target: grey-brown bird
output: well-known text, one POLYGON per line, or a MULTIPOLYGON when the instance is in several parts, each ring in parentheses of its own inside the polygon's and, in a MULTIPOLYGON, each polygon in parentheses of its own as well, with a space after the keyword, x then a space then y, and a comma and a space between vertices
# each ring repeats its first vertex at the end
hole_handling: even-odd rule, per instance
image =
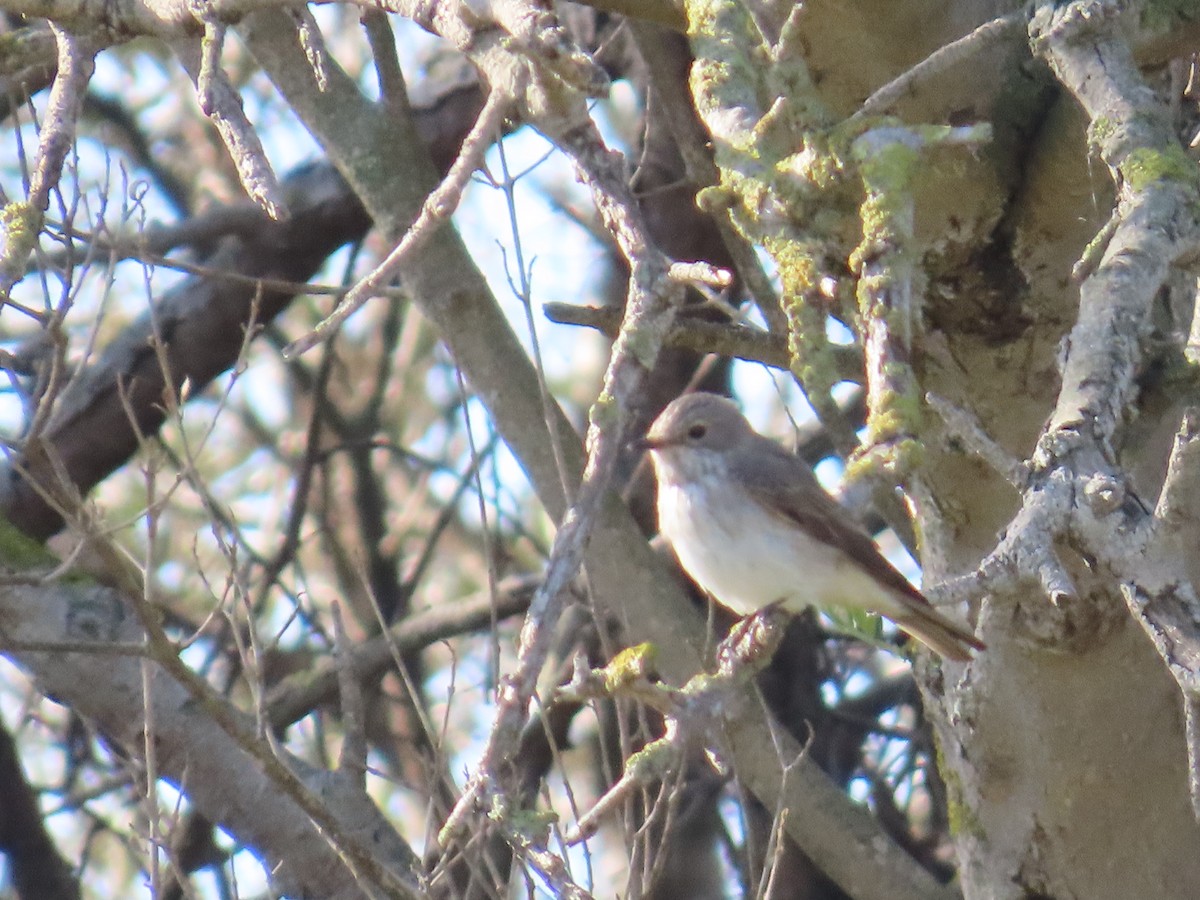
POLYGON ((657 478, 659 528, 689 575, 718 602, 745 617, 778 600, 795 612, 807 605, 861 608, 881 614, 946 658, 961 661, 970 659, 970 648, 984 649, 984 644, 968 630, 937 611, 881 554, 871 539, 818 483, 808 466, 799 458, 755 431, 730 400, 713 394, 693 393, 676 399, 659 415, 639 445, 650 451, 657 478))

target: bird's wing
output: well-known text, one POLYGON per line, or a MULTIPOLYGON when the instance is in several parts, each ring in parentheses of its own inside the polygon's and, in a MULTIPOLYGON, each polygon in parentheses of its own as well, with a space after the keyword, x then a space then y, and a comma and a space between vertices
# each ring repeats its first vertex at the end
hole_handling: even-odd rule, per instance
POLYGON ((772 513, 792 521, 815 539, 838 550, 875 580, 894 589, 903 609, 888 614, 899 626, 946 658, 962 661, 970 660, 970 648, 982 651, 986 647, 972 632, 937 611, 915 587, 886 560, 867 533, 858 527, 847 511, 822 489, 806 463, 768 439, 760 437, 759 453, 735 456, 733 473, 763 507, 772 513), (751 456, 756 460, 753 466, 742 461, 751 456))
POLYGON ((755 499, 765 508, 792 521, 815 539, 841 551, 865 572, 908 597, 924 599, 918 590, 886 560, 870 537, 854 522, 849 513, 821 487, 805 462, 767 438, 761 438, 761 451, 753 456, 757 462, 752 471, 749 466, 739 465, 737 475, 755 499))

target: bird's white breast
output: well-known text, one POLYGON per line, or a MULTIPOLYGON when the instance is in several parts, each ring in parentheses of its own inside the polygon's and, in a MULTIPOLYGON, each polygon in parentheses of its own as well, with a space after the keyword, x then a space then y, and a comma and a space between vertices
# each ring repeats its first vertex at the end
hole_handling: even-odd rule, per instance
POLYGON ((798 609, 805 605, 867 607, 885 613, 900 606, 891 591, 874 580, 840 550, 809 537, 791 521, 765 510, 748 494, 719 478, 681 483, 660 479, 658 503, 659 527, 690 576, 717 600, 740 615, 747 615, 774 601, 784 600, 789 608, 798 609))

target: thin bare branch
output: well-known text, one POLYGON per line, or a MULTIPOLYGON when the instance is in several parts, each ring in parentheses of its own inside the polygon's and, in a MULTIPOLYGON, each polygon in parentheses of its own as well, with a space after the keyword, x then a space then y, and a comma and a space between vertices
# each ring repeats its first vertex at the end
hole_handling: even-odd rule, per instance
POLYGON ((339 306, 312 331, 285 348, 285 356, 294 358, 332 336, 344 321, 384 288, 397 276, 407 260, 424 246, 433 234, 455 211, 471 176, 481 165, 486 151, 499 134, 501 125, 512 103, 511 96, 493 88, 483 109, 465 140, 457 159, 443 180, 425 201, 417 218, 388 256, 370 273, 360 280, 345 296, 339 306))
POLYGON ((1023 8, 980 25, 963 37, 941 47, 925 59, 873 93, 847 122, 852 123, 884 112, 897 103, 918 84, 967 60, 989 46, 1016 34, 1019 28, 1026 20, 1028 14, 1023 8))
POLYGON ((241 98, 219 65, 219 54, 224 35, 223 26, 212 25, 207 31, 200 47, 190 44, 180 45, 177 51, 182 64, 196 82, 201 106, 216 127, 229 153, 248 196, 275 221, 284 221, 290 214, 278 181, 255 129, 245 113, 241 98))

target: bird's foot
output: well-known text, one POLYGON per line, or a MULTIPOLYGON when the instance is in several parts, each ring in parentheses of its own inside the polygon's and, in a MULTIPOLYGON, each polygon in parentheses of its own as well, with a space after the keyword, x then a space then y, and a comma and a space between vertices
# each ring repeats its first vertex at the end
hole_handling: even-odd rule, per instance
POLYGON ((724 657, 736 657, 745 665, 758 663, 760 667, 768 663, 782 639, 786 624, 792 615, 783 605, 781 599, 765 606, 736 623, 718 649, 718 665, 724 657))

